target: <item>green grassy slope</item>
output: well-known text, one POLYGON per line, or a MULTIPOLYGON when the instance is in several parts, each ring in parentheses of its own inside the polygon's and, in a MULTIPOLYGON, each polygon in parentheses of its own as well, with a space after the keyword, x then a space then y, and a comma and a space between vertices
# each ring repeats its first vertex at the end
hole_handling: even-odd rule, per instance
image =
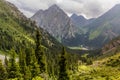
MULTIPOLYGON (((0 49, 3 50, 10 50, 12 48, 16 48, 14 49, 18 50, 18 48, 25 46, 31 46, 31 47, 35 45, 35 26, 36 28, 35 22, 34 22, 27 18, 12 4, 3 0, 0 0, 0 49)), ((42 40, 43 47, 44 46, 48 48, 54 47, 55 49, 59 49, 61 44, 57 42, 57 41, 46 32, 42 29, 40 29, 40 33, 43 35, 42 40)))
POLYGON ((88 65, 82 61, 79 61, 78 64, 78 68, 75 73, 76 74, 71 75, 74 76, 72 80, 120 80, 120 37, 118 37, 114 39, 104 46, 100 52, 100 53, 101 54, 97 55, 98 54, 90 55, 94 53, 88 54, 90 53, 83 55, 83 57, 87 57, 87 58, 87 59, 91 58, 93 62, 92 64, 88 65), (86 56, 90 56, 88 57, 86 56))
POLYGON ((94 64, 89 65, 84 64, 86 63, 82 63, 78 64, 78 68, 74 75, 75 78, 71 80, 120 80, 120 67, 119 69, 120 65, 120 53, 114 53, 114 55, 103 57, 105 58, 98 58, 98 60, 94 60, 93 63, 94 64))

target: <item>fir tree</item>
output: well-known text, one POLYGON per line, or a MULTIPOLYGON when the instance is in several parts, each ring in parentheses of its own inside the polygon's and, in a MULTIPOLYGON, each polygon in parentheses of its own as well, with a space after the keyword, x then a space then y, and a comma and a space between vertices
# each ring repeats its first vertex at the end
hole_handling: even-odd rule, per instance
POLYGON ((66 62, 66 57, 65 56, 66 52, 64 46, 63 49, 62 53, 60 57, 59 66, 59 76, 58 80, 69 80, 68 73, 67 75, 66 62))
POLYGON ((46 72, 45 61, 45 54, 43 48, 41 44, 42 37, 39 31, 39 29, 37 29, 36 34, 36 46, 35 55, 37 60, 40 67, 40 69, 41 73, 42 73, 46 72))
POLYGON ((1 59, 0 62, 0 80, 7 80, 7 72, 3 65, 2 64, 1 59))

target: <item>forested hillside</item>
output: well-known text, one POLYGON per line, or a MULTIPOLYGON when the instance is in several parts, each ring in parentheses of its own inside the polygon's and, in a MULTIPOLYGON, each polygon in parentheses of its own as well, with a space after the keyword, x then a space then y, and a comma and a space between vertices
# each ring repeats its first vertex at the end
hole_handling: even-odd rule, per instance
MULTIPOLYGON (((40 28, 37 28, 36 23, 27 18, 12 4, 3 0, 0 0, 0 54, 7 56, 9 55, 9 60, 6 56, 5 58, 5 62, 3 66, 2 63, 0 63, 0 80, 13 79, 18 79, 31 80, 31 79, 36 77, 41 80, 42 78, 45 79, 45 78, 49 79, 57 79, 59 74, 59 61, 60 53, 62 53, 62 45, 50 35, 47 32, 40 28), (20 60, 16 61, 16 58, 20 60), (43 67, 44 65, 44 69, 43 67)), ((73 68, 73 64, 77 64, 74 61, 78 60, 77 59, 76 55, 72 54, 67 54, 67 59, 71 60, 67 62, 67 63, 71 64, 72 69, 73 68), (70 58, 73 57, 74 55, 74 58, 70 58)))
MULTIPOLYGON (((0 0, 0 80, 119 80, 120 78, 120 37, 114 39, 107 44, 102 48, 95 50, 82 50, 82 46, 79 48, 70 49, 60 43, 48 33, 48 32, 41 28, 37 26, 35 21, 31 21, 30 19, 26 17, 19 11, 17 7, 16 7, 12 4, 4 0, 0 0)), ((75 36, 80 39, 81 38, 86 44, 90 43, 86 41, 89 36, 84 36, 84 38, 83 39, 81 35, 75 36)), ((72 42, 79 43, 83 43, 82 41, 71 39, 72 42)), ((93 41, 92 45, 99 45, 99 41, 95 42, 93 41)))

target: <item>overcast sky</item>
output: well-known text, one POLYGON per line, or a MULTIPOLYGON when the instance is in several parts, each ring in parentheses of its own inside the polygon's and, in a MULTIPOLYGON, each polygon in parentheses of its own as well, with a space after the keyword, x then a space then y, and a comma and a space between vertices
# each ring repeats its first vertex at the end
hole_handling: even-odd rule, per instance
POLYGON ((56 4, 62 9, 70 16, 71 14, 75 13, 79 15, 83 15, 88 18, 95 17, 97 17, 101 15, 107 11, 111 8, 116 4, 120 3, 120 0, 6 0, 14 4, 18 7, 20 11, 24 13, 27 17, 30 17, 40 9, 43 9, 44 10, 51 6, 51 5, 56 4))

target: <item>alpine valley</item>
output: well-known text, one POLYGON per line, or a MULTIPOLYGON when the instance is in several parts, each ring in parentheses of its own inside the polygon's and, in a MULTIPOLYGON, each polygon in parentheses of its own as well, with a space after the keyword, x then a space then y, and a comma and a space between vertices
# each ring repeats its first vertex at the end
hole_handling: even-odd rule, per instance
POLYGON ((46 10, 39 10, 31 19, 35 21, 36 21, 37 25, 47 31, 59 41, 65 45, 68 46, 79 46, 83 45, 84 47, 95 48, 99 48, 101 47, 109 41, 116 37, 120 35, 119 30, 120 30, 119 23, 120 25, 119 20, 120 6, 119 4, 115 6, 114 7, 104 14, 97 18, 86 19, 85 17, 81 15, 79 16, 75 14, 74 14, 70 17, 68 17, 62 9, 61 9, 56 5, 51 6, 51 7, 46 10))
POLYGON ((65 11, 60 8, 57 4, 54 4, 45 10, 40 10, 34 14, 31 18, 27 18, 22 12, 20 12, 18 8, 8 0, 0 0, 0 80, 120 80, 120 4, 115 5, 115 6, 99 17, 97 18, 86 19, 84 16, 75 14, 75 12, 72 16, 68 16, 65 11))

